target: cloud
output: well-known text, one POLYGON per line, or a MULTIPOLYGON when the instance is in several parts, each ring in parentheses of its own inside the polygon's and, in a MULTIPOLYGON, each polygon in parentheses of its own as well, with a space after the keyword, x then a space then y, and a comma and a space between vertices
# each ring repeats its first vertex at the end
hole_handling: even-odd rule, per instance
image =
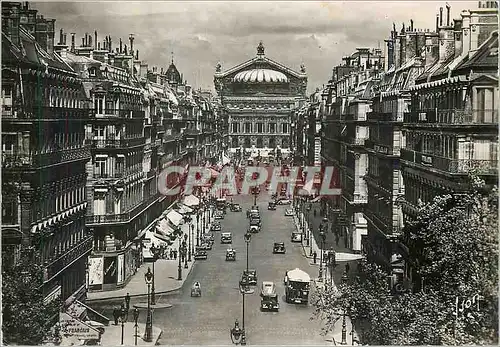
MULTIPOLYGON (((307 67, 309 92, 327 82, 334 66, 340 63, 343 55, 349 54, 357 47, 383 47, 383 40, 387 38, 394 22, 399 30, 402 24, 413 18, 416 28, 433 28, 436 12, 445 2, 347 1, 341 2, 323 1, 228 2, 190 1, 186 2, 164 1, 112 1, 108 2, 35 2, 30 4, 46 17, 55 18, 57 30, 62 27, 67 32, 77 32, 77 45, 85 32, 92 33, 97 29, 100 41, 106 35, 111 35, 115 48, 121 36, 127 44, 129 33, 135 34, 134 48, 140 50, 140 58, 147 61, 150 66, 168 67, 173 50, 177 67, 194 87, 213 88, 213 74, 218 60, 226 70, 255 56, 257 43, 262 40, 266 48, 266 55, 296 70, 302 62, 307 67)), ((462 9, 477 7, 476 2, 449 1, 452 7, 455 18, 462 9)))

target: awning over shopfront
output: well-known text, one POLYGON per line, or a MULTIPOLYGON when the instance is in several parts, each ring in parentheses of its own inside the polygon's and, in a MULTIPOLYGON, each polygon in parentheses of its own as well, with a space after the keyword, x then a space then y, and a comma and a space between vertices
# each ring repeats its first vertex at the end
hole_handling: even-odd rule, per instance
POLYGON ((336 252, 335 255, 336 261, 339 262, 358 260, 365 258, 366 257, 360 254, 345 253, 341 252, 336 252))
POLYGON ((179 203, 177 204, 178 208, 178 212, 184 215, 187 214, 193 213, 193 209, 188 206, 185 205, 181 203, 179 203))
POLYGON ((181 223, 183 219, 183 215, 178 212, 174 210, 170 211, 166 216, 170 222, 175 226, 178 227, 181 223))
POLYGON ((161 240, 168 243, 175 239, 174 231, 176 231, 169 224, 167 220, 163 219, 156 225, 156 226, 154 235, 161 240))
POLYGON ((153 245, 156 247, 162 246, 162 245, 166 246, 170 243, 173 242, 169 239, 164 237, 162 239, 159 233, 147 230, 145 235, 145 239, 150 240, 152 242, 149 244, 149 240, 148 242, 148 246, 149 245, 153 245))
POLYGON ((189 195, 185 197, 184 198, 182 203, 187 206, 190 207, 194 206, 198 206, 200 202, 199 198, 193 195, 189 195))

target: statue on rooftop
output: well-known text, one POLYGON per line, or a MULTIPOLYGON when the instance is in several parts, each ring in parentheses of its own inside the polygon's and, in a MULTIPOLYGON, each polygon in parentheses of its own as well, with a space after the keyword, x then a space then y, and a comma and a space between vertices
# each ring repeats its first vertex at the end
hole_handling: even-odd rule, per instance
POLYGON ((216 72, 221 72, 222 70, 222 66, 220 62, 218 62, 216 66, 216 72))
POLYGON ((301 73, 305 73, 306 71, 305 65, 303 64, 301 64, 300 67, 300 71, 301 73))

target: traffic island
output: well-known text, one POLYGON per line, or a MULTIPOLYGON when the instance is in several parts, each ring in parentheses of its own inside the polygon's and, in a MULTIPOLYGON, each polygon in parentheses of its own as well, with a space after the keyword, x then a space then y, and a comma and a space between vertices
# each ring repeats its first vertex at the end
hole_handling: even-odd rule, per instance
MULTIPOLYGON (((150 308, 154 310, 157 309, 164 309, 173 307, 173 305, 168 303, 162 303, 164 304, 160 304, 150 305, 150 308)), ((134 308, 142 309, 146 309, 148 308, 148 304, 147 302, 145 303, 138 303, 133 305, 134 308)))
POLYGON ((122 330, 123 332, 123 345, 130 346, 134 346, 137 339, 137 346, 153 346, 157 344, 162 334, 162 329, 154 326, 152 328, 152 341, 148 342, 143 339, 145 331, 146 325, 141 323, 136 326, 133 322, 125 322, 122 329, 122 324, 115 325, 111 324, 104 328, 104 332, 101 336, 101 345, 106 346, 117 346, 122 344, 122 330))

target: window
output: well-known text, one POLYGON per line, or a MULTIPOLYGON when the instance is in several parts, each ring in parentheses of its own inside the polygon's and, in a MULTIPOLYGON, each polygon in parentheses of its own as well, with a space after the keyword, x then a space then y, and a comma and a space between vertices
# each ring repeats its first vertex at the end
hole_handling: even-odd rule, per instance
POLYGON ((263 148, 263 140, 260 136, 258 139, 257 137, 256 147, 259 148, 263 148))
POLYGON ((9 154, 13 154, 14 150, 14 145, 16 141, 16 136, 12 134, 5 134, 4 136, 3 134, 2 148, 4 153, 9 154))
POLYGON ((246 124, 245 122, 245 133, 251 133, 252 131, 252 124, 247 122, 246 124))
POLYGON ((239 123, 233 122, 232 125, 232 132, 234 133, 238 133, 239 131, 239 123))
POLYGON ((15 201, 2 201, 2 223, 5 224, 9 224, 13 225, 18 223, 17 208, 17 202, 15 201))
POLYGON ((3 97, 11 97, 12 95, 12 87, 10 86, 3 86, 3 97))
POLYGON ((94 136, 97 137, 104 137, 104 126, 95 126, 94 129, 94 136))
POLYGON ((263 133, 264 124, 262 123, 257 123, 257 133, 263 133))
POLYGON ((95 97, 94 104, 94 110, 96 114, 103 114, 103 98, 99 97, 95 97))
POLYGON ((282 129, 284 134, 288 134, 289 130, 288 128, 288 124, 287 123, 283 123, 282 125, 282 129))
POLYGON ((105 210, 105 200, 104 195, 98 195, 100 196, 95 196, 94 201, 94 215, 104 215, 106 211, 105 210))
POLYGON ((106 175, 106 171, 105 166, 106 168, 106 161, 102 160, 96 160, 95 163, 95 173, 96 177, 103 177, 106 175))
POLYGON ((269 123, 269 130, 268 132, 272 134, 275 133, 276 129, 276 123, 269 123))

